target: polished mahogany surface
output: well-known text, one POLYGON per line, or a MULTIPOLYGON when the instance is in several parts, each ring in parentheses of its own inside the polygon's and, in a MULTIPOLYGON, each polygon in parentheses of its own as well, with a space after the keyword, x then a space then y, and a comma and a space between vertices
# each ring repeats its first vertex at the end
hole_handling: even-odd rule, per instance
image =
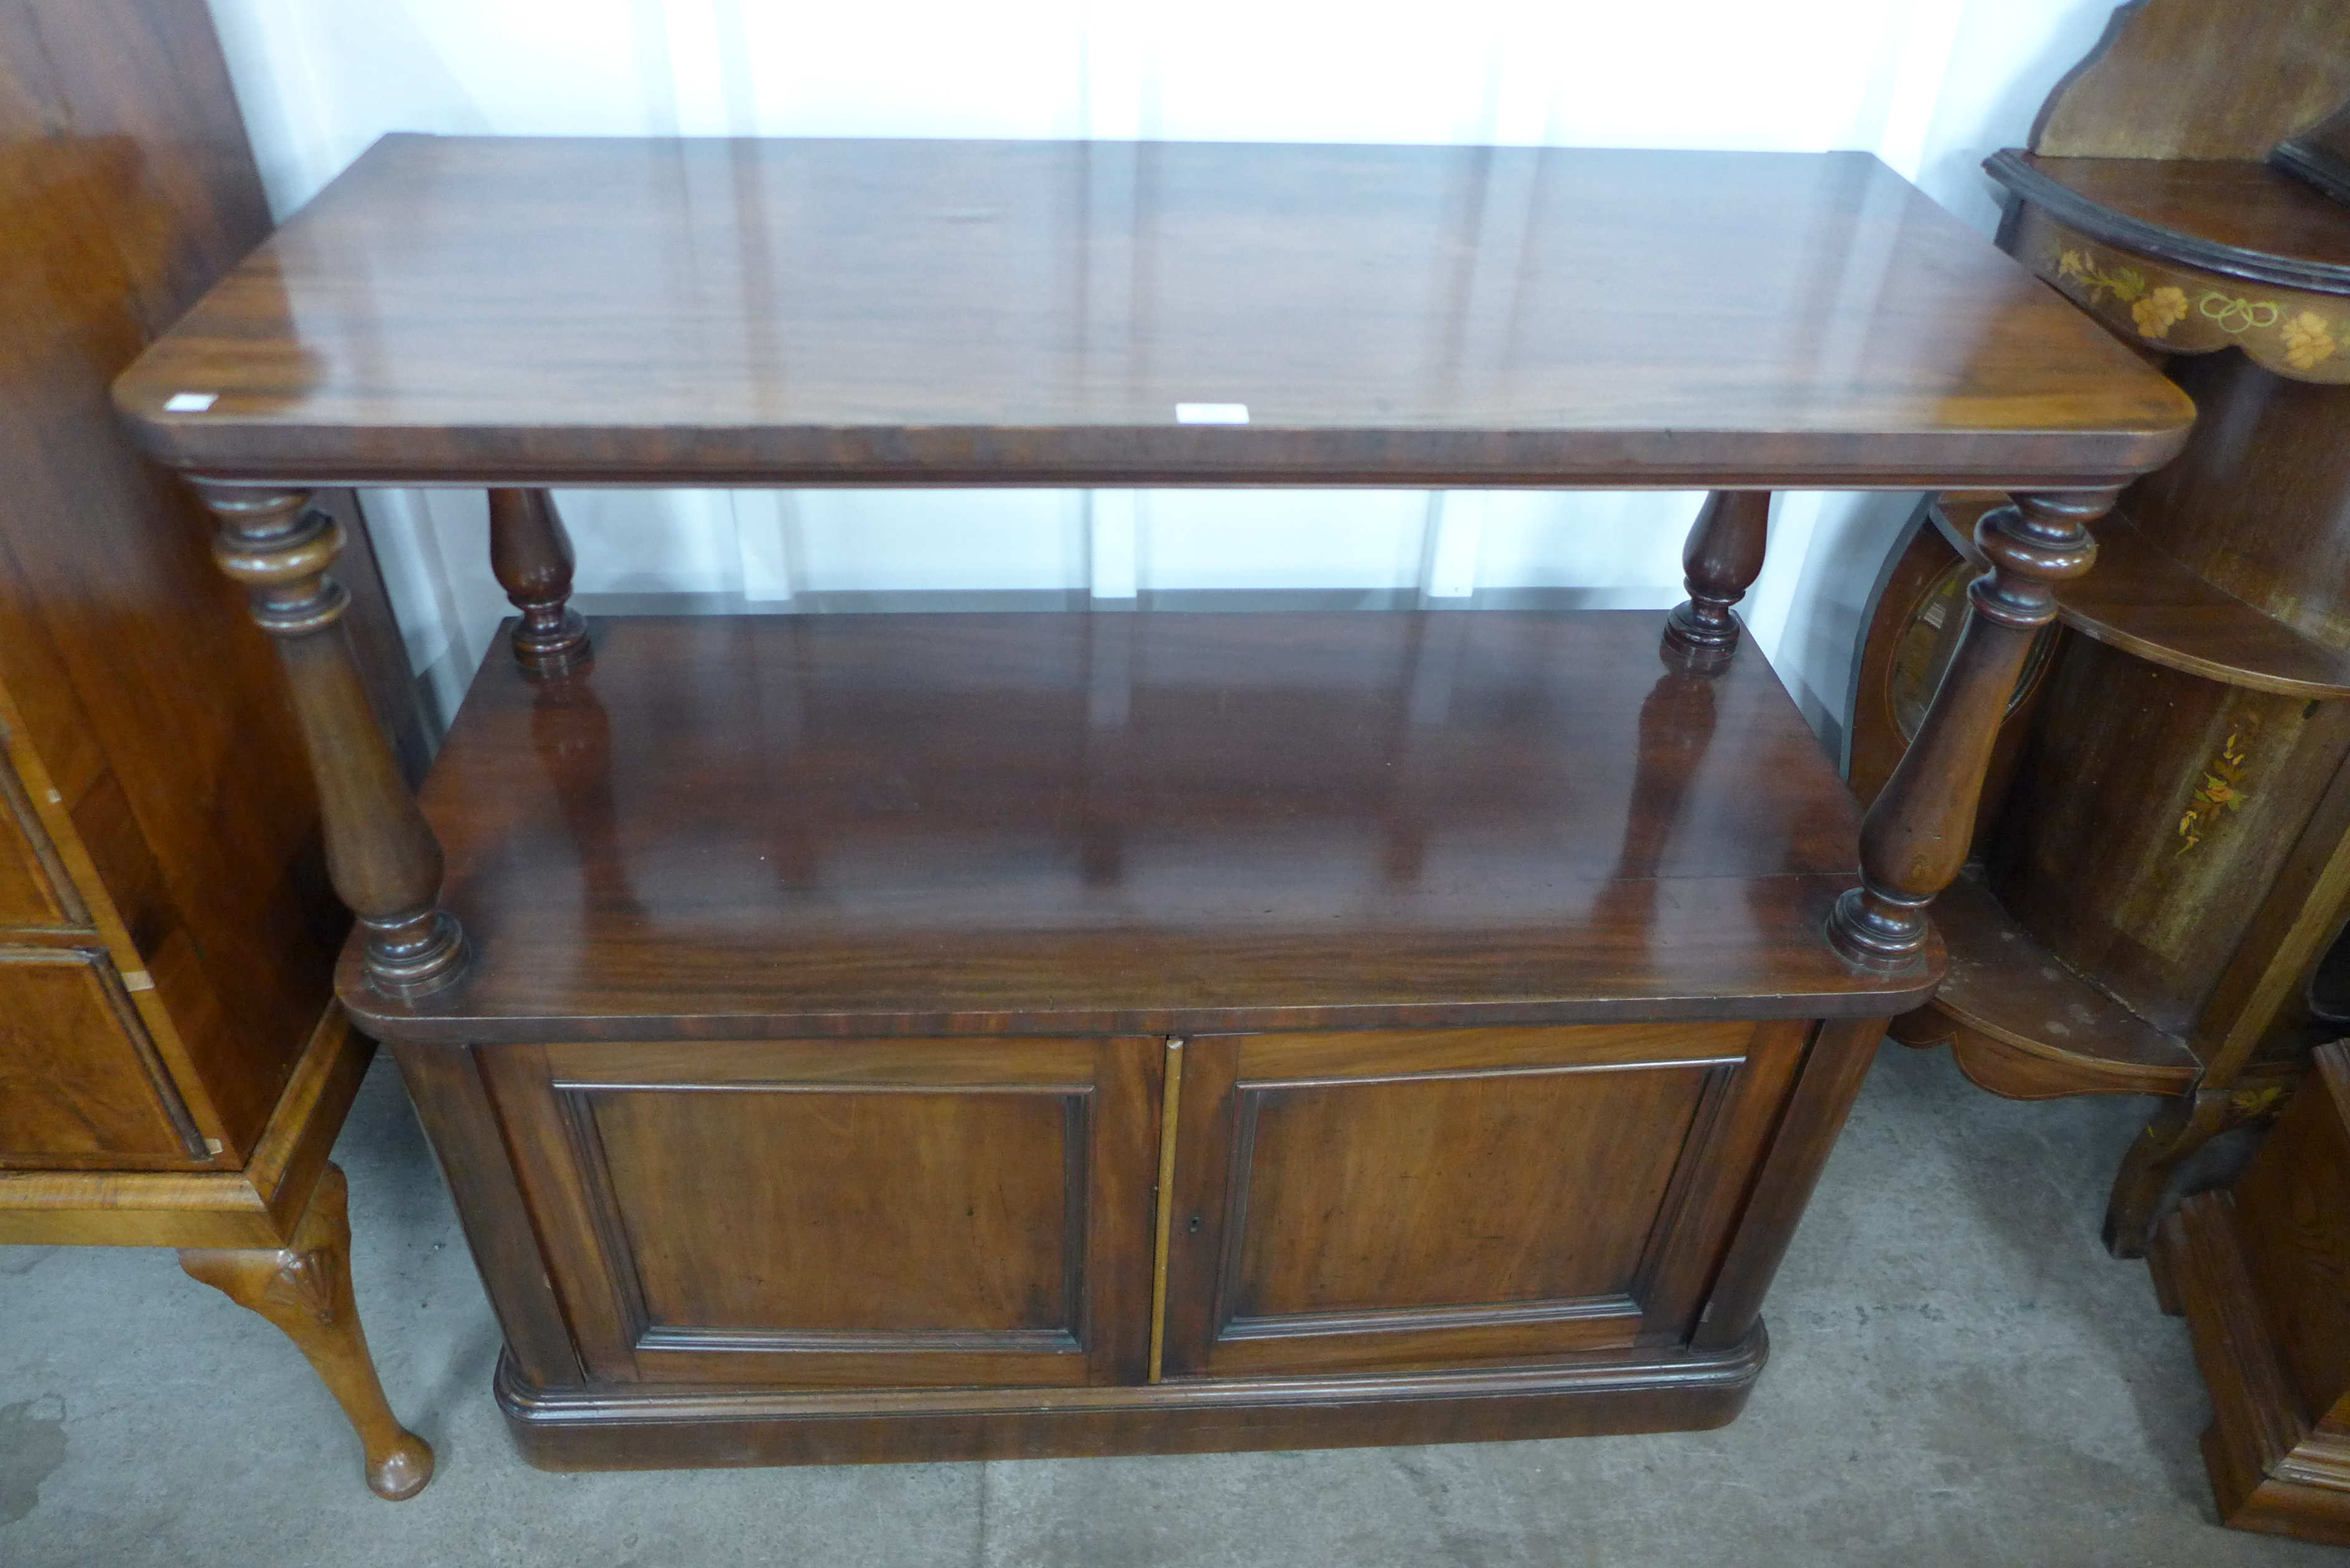
POLYGON ((1858 811, 1767 664, 1749 648, 1716 677, 1679 674, 1659 658, 1659 614, 976 615, 601 619, 594 662, 573 679, 532 680, 504 658, 486 661, 422 795, 449 857, 447 902, 479 950, 474 973, 444 995, 397 1004, 344 975, 346 1000, 389 1036, 457 1041, 1020 1030, 1056 1032, 1696 1017, 1887 1016, 1932 990, 1940 956, 1898 978, 1869 977, 1837 960, 1821 935, 1830 901, 1852 882, 1858 811))
POLYGON ((2350 292, 2350 211, 2300 179, 2259 162, 2054 157, 2006 151, 1991 161, 1993 175, 2063 220, 2120 244, 2137 244, 2152 254, 2280 286, 2350 292))
POLYGON ((1470 148, 1144 143, 452 139, 401 135, 381 140, 151 351, 117 386, 118 400, 150 452, 195 474, 287 480, 974 483, 1306 483, 2092 486, 2156 467, 2178 447, 2192 409, 2174 389, 1870 156, 1470 148), (1178 404, 1245 404, 1247 425, 1178 423, 1178 404), (215 400, 200 412, 166 410, 178 394, 215 400))

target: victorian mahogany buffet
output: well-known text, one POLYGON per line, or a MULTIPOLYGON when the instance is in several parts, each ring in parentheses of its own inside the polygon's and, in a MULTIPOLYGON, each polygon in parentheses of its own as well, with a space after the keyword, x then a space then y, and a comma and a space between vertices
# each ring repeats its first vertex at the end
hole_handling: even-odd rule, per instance
POLYGON ((220 557, 283 649, 313 744, 337 887, 359 917, 340 992, 396 1053, 446 1170, 507 1341, 495 1386, 527 1454, 550 1467, 970 1457, 1428 1440, 1710 1426, 1735 1415, 1765 1354, 1759 1303, 1883 1028, 1941 977, 1926 906, 1958 870, 2002 700, 2116 489, 2178 451, 2192 412, 2178 391, 1871 158, 1518 150, 946 142, 478 140, 391 137, 291 222, 117 383, 117 401, 148 451, 199 483, 221 525, 220 557), (1689 603, 1659 614, 579 618, 548 485, 1563 485, 1713 489, 1688 545, 1689 603), (1771 486, 1999 488, 1968 630, 1905 762, 1865 822, 1731 611, 1762 566, 1771 486), (492 486, 493 564, 524 614, 478 678, 418 803, 362 715, 312 487, 351 483, 492 486))

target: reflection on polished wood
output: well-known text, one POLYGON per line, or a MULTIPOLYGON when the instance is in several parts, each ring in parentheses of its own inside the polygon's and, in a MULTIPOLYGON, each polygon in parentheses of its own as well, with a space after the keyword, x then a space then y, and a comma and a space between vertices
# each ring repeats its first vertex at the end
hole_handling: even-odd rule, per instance
POLYGON ((1871 157, 1473 148, 920 141, 635 141, 393 136, 378 144, 156 346, 119 386, 117 399, 151 452, 192 473, 515 483, 666 476, 678 483, 1433 483, 2073 487, 2156 466, 2178 446, 2191 408, 1915 189, 1871 157), (1245 403, 1247 427, 1178 425, 1178 402, 1245 403), (1487 209, 1522 213, 1514 244, 1480 238, 1487 209), (203 413, 167 412, 166 400, 190 390, 217 399, 203 413))
POLYGON ((463 1041, 539 1037, 562 1027, 617 1037, 1031 1028, 1119 1030, 1623 1016, 1829 1016, 1900 1010, 1931 990, 1934 967, 1888 981, 1855 974, 1820 942, 1818 923, 1850 877, 1856 814, 1793 703, 1751 649, 1711 681, 1680 674, 1658 657, 1659 615, 953 616, 608 619, 592 670, 557 689, 492 660, 452 728, 423 802, 450 854, 448 902, 480 944, 479 971, 447 1001, 351 997, 385 1037, 463 1041), (1104 638, 1130 639, 1114 732, 1103 733, 1094 696, 1104 638), (1113 874, 1088 877, 1083 824, 1117 838, 1113 874), (1400 836, 1419 846, 1400 879, 1390 846, 1400 836))

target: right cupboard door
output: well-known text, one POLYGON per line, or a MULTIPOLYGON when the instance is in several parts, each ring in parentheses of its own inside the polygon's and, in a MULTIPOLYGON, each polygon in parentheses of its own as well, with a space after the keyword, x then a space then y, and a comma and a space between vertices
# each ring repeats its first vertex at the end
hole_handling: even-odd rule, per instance
POLYGON ((1814 1025, 1804 1022, 1723 1023, 1194 1037, 1184 1043, 1168 1235, 1164 1376, 1251 1376, 1471 1366, 1686 1339, 1814 1025))

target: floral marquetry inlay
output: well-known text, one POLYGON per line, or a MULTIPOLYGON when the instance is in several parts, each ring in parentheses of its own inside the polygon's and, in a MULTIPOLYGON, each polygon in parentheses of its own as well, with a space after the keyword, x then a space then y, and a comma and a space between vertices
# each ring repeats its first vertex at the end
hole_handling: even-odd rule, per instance
POLYGON ((2273 288, 2216 273, 2205 273, 2150 260, 2088 239, 2033 208, 2027 208, 2015 235, 2017 254, 2041 275, 2115 330, 2160 351, 2203 353, 2235 345, 2270 369, 2302 380, 2350 383, 2350 300, 2314 292, 2273 288))
POLYGON ((2182 856, 2199 846, 2223 814, 2240 811, 2247 799, 2244 784, 2251 760, 2249 745, 2260 727, 2260 713, 2249 710, 2240 716, 2211 762, 2201 772, 2201 781, 2176 827, 2180 843, 2177 854, 2182 856))

